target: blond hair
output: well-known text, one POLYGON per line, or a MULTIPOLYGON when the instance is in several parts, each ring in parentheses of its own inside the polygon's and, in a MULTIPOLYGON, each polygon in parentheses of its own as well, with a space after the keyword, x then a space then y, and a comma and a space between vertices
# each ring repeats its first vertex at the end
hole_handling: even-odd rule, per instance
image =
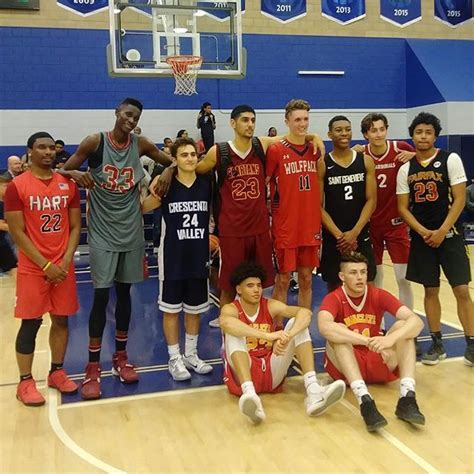
POLYGON ((289 118, 288 117, 292 111, 299 110, 305 110, 309 112, 311 109, 311 105, 306 101, 302 99, 292 99, 286 104, 285 111, 285 118, 289 118))

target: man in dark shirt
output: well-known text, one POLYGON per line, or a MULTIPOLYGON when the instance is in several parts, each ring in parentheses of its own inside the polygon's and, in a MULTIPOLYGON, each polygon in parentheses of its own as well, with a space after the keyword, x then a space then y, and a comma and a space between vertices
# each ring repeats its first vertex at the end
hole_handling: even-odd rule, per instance
POLYGON ((214 131, 216 127, 216 120, 214 115, 212 112, 212 108, 210 102, 205 102, 202 106, 197 119, 197 128, 201 130, 201 135, 204 145, 206 153, 214 144, 214 131))

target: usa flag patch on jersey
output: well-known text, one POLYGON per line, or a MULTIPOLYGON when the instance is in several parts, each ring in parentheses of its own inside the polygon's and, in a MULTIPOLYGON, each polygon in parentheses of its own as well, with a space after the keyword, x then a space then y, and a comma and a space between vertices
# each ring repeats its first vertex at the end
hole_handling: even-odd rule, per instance
POLYGON ((66 183, 60 182, 59 184, 58 182, 59 189, 64 190, 69 190, 69 186, 68 183, 66 183))

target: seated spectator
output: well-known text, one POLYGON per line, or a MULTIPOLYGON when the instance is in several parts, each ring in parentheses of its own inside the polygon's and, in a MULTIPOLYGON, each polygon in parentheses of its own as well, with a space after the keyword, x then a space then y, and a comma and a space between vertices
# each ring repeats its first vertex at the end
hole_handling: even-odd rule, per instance
POLYGON ((56 157, 53 163, 53 168, 62 168, 71 155, 68 151, 65 150, 65 144, 63 140, 56 140, 55 143, 56 153, 56 157))
POLYGON ((268 136, 271 137, 277 136, 277 131, 275 127, 270 127, 268 131, 268 136))
POLYGON ((182 129, 178 131, 176 139, 177 138, 188 138, 189 136, 188 131, 184 129, 182 129))
POLYGON ((10 180, 19 175, 22 173, 21 160, 18 156, 14 155, 13 155, 7 158, 7 166, 8 168, 4 175, 6 179, 10 180))
POLYGON ((162 151, 170 155, 171 155, 171 147, 173 143, 172 139, 168 137, 165 137, 163 142, 164 144, 162 151))

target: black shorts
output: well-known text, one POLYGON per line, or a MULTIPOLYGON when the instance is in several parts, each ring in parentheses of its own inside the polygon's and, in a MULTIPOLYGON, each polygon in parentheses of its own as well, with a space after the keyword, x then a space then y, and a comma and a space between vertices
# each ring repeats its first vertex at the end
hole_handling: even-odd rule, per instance
POLYGON ((191 314, 199 314, 208 310, 209 306, 208 297, 209 291, 208 278, 203 279, 167 280, 160 281, 158 304, 161 311, 169 313, 178 313, 182 311, 191 314))
MULTIPOLYGON (((319 269, 322 275, 322 279, 330 285, 336 285, 341 283, 338 274, 340 270, 340 262, 341 254, 336 246, 337 242, 335 238, 330 234, 324 233, 321 256, 321 263, 319 269)), ((358 237, 358 244, 357 251, 363 254, 368 260, 368 282, 374 281, 376 274, 376 265, 369 232, 364 230, 358 237)))
POLYGON ((440 287, 440 269, 442 268, 452 288, 461 285, 466 285, 470 282, 471 278, 468 250, 461 235, 455 233, 450 237, 446 238, 438 248, 433 248, 427 245, 419 234, 411 232, 411 244, 406 275, 407 280, 419 283, 426 287, 440 287))
POLYGON ((17 267, 17 259, 12 249, 9 244, 0 245, 0 271, 6 273, 12 269, 17 267))

